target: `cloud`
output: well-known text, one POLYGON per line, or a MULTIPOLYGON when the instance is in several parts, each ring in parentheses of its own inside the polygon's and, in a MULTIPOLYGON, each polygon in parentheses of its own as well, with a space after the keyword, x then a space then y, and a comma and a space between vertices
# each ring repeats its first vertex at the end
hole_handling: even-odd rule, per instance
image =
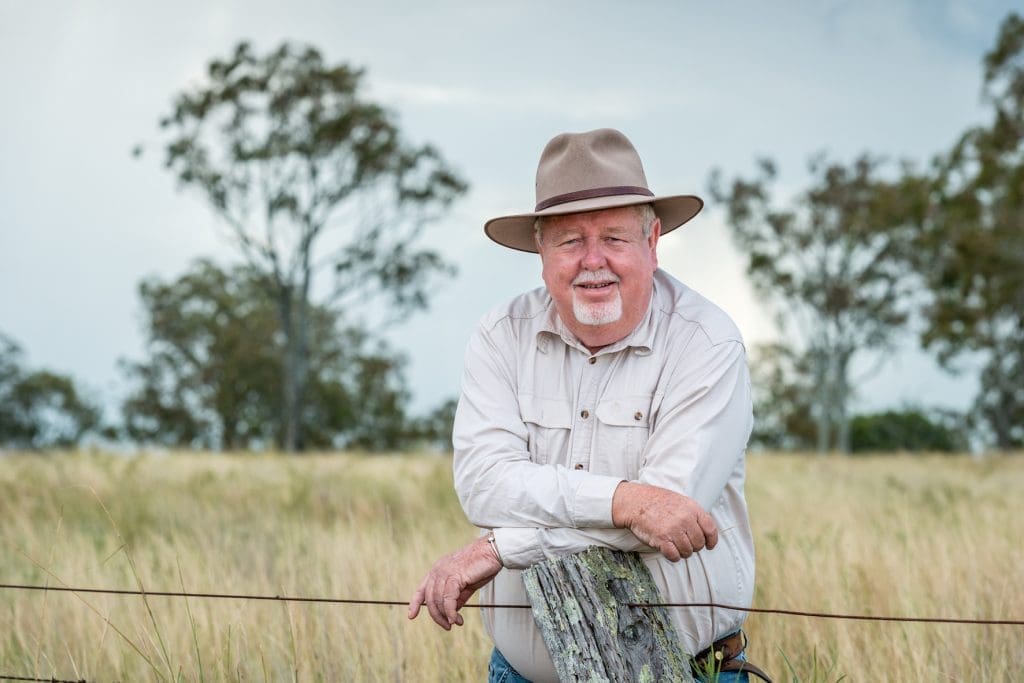
POLYGON ((578 118, 605 117, 619 119, 638 119, 650 111, 653 98, 630 91, 589 88, 565 91, 546 87, 516 88, 503 87, 490 89, 388 80, 377 80, 372 83, 369 89, 371 96, 400 109, 413 108, 440 108, 457 110, 461 116, 471 109, 492 112, 515 112, 523 114, 568 116, 573 119, 573 112, 579 112, 578 118))

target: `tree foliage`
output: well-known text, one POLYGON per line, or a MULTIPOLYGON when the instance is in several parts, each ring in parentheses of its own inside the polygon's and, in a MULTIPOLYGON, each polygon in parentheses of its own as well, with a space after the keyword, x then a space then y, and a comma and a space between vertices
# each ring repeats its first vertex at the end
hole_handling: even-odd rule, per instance
POLYGON ((983 358, 979 391, 973 410, 1002 450, 1024 446, 1024 19, 1014 13, 1003 22, 997 43, 984 59, 984 100, 993 110, 990 124, 968 129, 947 154, 939 156, 931 174, 906 176, 903 189, 906 195, 919 197, 917 216, 923 229, 909 261, 925 280, 932 298, 925 309, 926 327, 921 339, 924 346, 936 351, 941 364, 954 369, 958 360, 973 353, 983 358))
MULTIPOLYGON (((283 405, 280 377, 284 344, 273 295, 273 285, 265 275, 246 265, 225 270, 204 259, 172 283, 153 279, 141 283, 139 290, 145 313, 148 359, 123 365, 134 388, 123 406, 126 435, 137 441, 169 446, 220 449, 262 448, 282 442, 281 424, 276 418, 283 405)), ((342 327, 337 314, 323 306, 310 306, 309 396, 301 418, 308 448, 348 447, 381 450, 403 447, 410 440, 402 359, 358 329, 342 327)))
POLYGON ((343 64, 329 65, 315 48, 284 44, 267 55, 258 55, 243 41, 228 58, 212 60, 203 83, 175 98, 171 112, 160 124, 168 134, 166 164, 183 186, 198 190, 228 227, 248 266, 264 276, 273 291, 282 343, 280 425, 284 448, 292 451, 310 445, 302 430, 311 423, 304 418, 314 378, 310 360, 314 280, 325 269, 332 279, 319 287, 328 294, 320 302, 345 312, 353 325, 358 311, 370 316, 368 305, 379 304, 376 317, 391 321, 426 305, 428 288, 433 276, 452 272, 436 250, 418 248, 414 242, 426 224, 439 217, 466 188, 433 146, 407 144, 389 112, 365 99, 361 91, 362 71, 343 64))
POLYGON ((737 178, 725 188, 717 171, 711 176, 711 195, 726 206, 727 220, 736 244, 746 256, 748 273, 756 289, 773 303, 793 363, 809 372, 810 407, 814 415, 817 449, 849 451, 848 410, 853 388, 850 376, 851 361, 857 353, 888 348, 897 330, 907 320, 912 285, 900 258, 912 235, 902 196, 881 177, 880 161, 864 155, 848 166, 833 162, 820 155, 810 161, 812 184, 781 209, 772 191, 777 175, 773 161, 760 160, 758 175, 750 179, 737 178))
POLYGON ((85 435, 98 430, 100 426, 100 409, 83 395, 70 377, 44 370, 28 371, 23 367, 21 349, 11 340, 0 333, 0 445, 13 448, 40 449, 76 446, 85 435))
POLYGON ((948 452, 961 452, 967 448, 968 444, 957 416, 947 413, 930 416, 918 409, 897 410, 855 416, 851 422, 851 448, 855 452, 913 451, 948 452))

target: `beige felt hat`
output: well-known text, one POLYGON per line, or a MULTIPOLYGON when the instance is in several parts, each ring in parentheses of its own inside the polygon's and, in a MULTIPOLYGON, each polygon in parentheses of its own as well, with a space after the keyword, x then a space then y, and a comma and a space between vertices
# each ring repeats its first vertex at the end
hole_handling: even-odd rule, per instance
POLYGON ((543 150, 536 173, 536 204, 534 212, 494 218, 485 223, 485 234, 501 245, 528 252, 537 252, 534 236, 534 221, 538 216, 560 215, 642 204, 651 204, 661 221, 661 234, 668 233, 694 217, 703 208, 703 201, 695 195, 681 195, 657 197, 649 190, 640 157, 627 137, 617 130, 605 128, 582 133, 563 133, 552 139, 543 150))

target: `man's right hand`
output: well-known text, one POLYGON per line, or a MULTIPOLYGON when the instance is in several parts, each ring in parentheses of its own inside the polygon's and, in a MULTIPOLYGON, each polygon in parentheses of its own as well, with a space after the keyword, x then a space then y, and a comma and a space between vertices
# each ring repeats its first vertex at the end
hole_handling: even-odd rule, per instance
POLYGON ((718 529, 711 516, 693 499, 668 489, 646 484, 624 481, 619 484, 614 494, 612 504, 612 519, 617 528, 627 528, 642 542, 659 551, 669 560, 675 562, 705 548, 713 549, 718 542, 718 529))
POLYGON ((462 626, 463 618, 459 612, 474 592, 488 583, 503 567, 496 553, 484 536, 480 537, 460 550, 438 560, 424 578, 409 602, 408 609, 408 619, 416 619, 422 605, 426 605, 433 620, 446 631, 454 625, 462 626))

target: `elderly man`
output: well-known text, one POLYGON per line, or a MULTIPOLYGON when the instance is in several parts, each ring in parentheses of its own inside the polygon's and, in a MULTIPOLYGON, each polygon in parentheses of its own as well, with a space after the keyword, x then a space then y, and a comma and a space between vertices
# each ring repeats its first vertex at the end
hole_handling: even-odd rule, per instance
MULTIPOLYGON (((520 571, 548 557, 578 552, 593 544, 641 553, 666 602, 719 602, 749 607, 754 583, 753 545, 744 496, 744 451, 752 423, 749 378, 741 335, 726 313, 658 267, 658 239, 698 214, 704 202, 692 195, 656 197, 649 189, 639 156, 627 138, 617 130, 603 129, 552 138, 541 155, 536 178, 537 205, 532 213, 496 218, 484 225, 487 236, 504 246, 541 255, 544 285, 485 315, 468 345, 453 438, 455 487, 469 520, 489 533, 435 564, 409 602, 410 619, 425 605, 434 621, 447 630, 464 622, 459 610, 478 588, 485 603, 526 604, 527 598, 520 571)), ((552 662, 529 610, 486 608, 482 618, 496 645, 490 664, 491 681, 557 680, 552 662)), ((722 659, 741 661, 743 612, 703 608, 669 610, 686 652, 725 650, 722 659)))

